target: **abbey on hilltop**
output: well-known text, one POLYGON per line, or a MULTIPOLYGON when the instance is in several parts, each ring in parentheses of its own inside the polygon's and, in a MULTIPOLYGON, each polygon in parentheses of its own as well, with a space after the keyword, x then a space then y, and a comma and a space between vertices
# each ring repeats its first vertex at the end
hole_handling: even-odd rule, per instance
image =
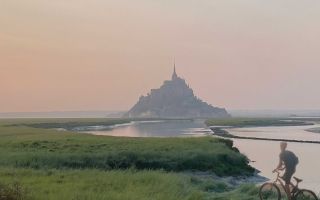
POLYGON ((185 80, 179 77, 176 72, 176 68, 174 64, 174 71, 172 75, 172 79, 165 81, 163 85, 158 89, 152 89, 150 93, 146 96, 141 96, 139 100, 123 117, 136 118, 225 118, 230 116, 224 108, 219 108, 208 104, 195 96, 193 90, 187 85, 185 80))

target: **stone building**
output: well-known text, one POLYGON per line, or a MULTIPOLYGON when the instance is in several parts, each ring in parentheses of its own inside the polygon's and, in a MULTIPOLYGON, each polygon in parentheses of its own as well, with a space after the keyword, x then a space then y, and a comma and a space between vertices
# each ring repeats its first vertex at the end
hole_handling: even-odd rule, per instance
POLYGON ((124 115, 124 117, 135 118, 222 118, 231 117, 228 113, 224 108, 220 108, 212 106, 195 96, 193 90, 187 85, 186 81, 178 76, 176 72, 176 68, 174 65, 174 69, 171 80, 164 81, 163 85, 157 89, 152 89, 150 93, 146 96, 141 96, 137 103, 124 115))

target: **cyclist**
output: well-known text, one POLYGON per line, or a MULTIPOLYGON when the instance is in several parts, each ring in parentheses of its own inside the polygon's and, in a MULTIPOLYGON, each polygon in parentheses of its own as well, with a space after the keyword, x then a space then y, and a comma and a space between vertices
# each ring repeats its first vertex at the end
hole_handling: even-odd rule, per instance
POLYGON ((291 179, 296 170, 296 167, 299 161, 297 157, 293 152, 286 150, 287 147, 287 143, 285 142, 281 142, 280 145, 281 152, 279 156, 279 163, 275 170, 272 171, 275 172, 278 170, 283 170, 285 169, 284 175, 281 177, 285 182, 285 188, 287 195, 288 193, 289 200, 291 200, 290 189, 291 179))

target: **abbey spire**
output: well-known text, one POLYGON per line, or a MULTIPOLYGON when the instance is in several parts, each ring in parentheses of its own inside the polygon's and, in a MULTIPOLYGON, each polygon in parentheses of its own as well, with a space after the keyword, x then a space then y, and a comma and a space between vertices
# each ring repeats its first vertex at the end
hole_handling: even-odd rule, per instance
POLYGON ((176 71, 176 66, 174 61, 174 72, 173 70, 172 80, 174 80, 178 78, 176 71))

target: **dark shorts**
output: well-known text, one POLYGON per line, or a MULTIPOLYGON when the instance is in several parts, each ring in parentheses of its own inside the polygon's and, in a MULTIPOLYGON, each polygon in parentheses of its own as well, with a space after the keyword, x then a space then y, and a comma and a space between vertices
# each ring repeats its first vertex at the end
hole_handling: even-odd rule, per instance
POLYGON ((282 179, 286 182, 284 183, 289 184, 291 183, 291 179, 296 170, 295 168, 287 168, 285 171, 284 176, 283 174, 282 179))

